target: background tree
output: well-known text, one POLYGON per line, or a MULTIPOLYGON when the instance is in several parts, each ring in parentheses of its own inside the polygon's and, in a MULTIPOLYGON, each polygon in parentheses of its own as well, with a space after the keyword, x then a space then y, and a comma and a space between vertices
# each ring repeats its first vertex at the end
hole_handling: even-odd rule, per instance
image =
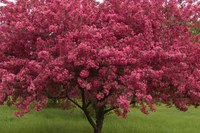
POLYGON ((61 99, 67 103, 62 106, 68 106, 73 104, 82 110, 90 124, 94 129, 94 133, 101 133, 105 114, 113 110, 118 115, 125 117, 129 111, 129 107, 133 104, 139 104, 142 112, 147 114, 149 110, 154 110, 154 104, 158 101, 168 105, 175 105, 179 110, 186 111, 189 105, 199 106, 200 100, 200 45, 198 40, 193 37, 189 27, 198 21, 200 13, 199 3, 191 1, 161 0, 106 0, 101 4, 93 0, 19 0, 15 3, 4 0, 0 0, 8 6, 0 7, 0 104, 6 103, 9 105, 16 105, 19 109, 16 113, 17 116, 21 116, 29 111, 32 105, 37 112, 44 108, 47 102, 47 98, 54 99, 61 99), (92 118, 88 110, 89 107, 95 110, 95 119, 92 118))

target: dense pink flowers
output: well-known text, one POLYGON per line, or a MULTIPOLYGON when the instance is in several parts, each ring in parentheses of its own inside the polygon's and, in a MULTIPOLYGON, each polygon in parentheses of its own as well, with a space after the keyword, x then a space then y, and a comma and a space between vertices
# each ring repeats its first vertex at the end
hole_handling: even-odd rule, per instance
POLYGON ((86 70, 82 70, 80 73, 80 77, 85 78, 87 78, 89 76, 89 72, 86 70))
POLYGON ((200 102, 200 46, 197 34, 193 37, 189 27, 195 26, 200 17, 199 2, 195 4, 191 1, 178 2, 177 0, 106 0, 102 3, 98 3, 94 0, 37 0, 31 1, 23 0, 19 0, 15 3, 3 1, 8 5, 0 8, 0 104, 6 103, 15 105, 21 110, 15 113, 17 116, 21 116, 25 113, 29 112, 30 104, 38 111, 45 107, 48 98, 63 99, 63 101, 75 99, 79 101, 84 97, 83 107, 87 105, 86 102, 97 107, 113 108, 117 114, 125 117, 129 111, 129 107, 133 104, 138 104, 144 114, 148 114, 148 110, 154 110, 154 103, 159 101, 169 105, 174 105, 181 110, 185 111, 189 105, 193 105, 198 106, 200 102))

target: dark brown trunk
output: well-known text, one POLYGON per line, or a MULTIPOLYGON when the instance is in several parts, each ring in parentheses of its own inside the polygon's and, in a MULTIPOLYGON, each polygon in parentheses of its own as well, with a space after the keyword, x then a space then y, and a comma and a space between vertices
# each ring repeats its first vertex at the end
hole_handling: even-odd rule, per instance
POLYGON ((94 129, 94 133, 101 133, 103 127, 104 115, 104 107, 98 107, 97 111, 96 112, 96 125, 94 129))

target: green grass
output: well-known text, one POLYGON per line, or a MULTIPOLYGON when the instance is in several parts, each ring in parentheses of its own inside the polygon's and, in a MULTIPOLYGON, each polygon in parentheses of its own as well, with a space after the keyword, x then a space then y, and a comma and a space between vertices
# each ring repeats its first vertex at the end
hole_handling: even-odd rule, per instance
MULTIPOLYGON (((126 120, 113 114, 107 116, 104 124, 103 133, 200 133, 200 109, 195 109, 191 107, 188 112, 181 112, 173 108, 169 109, 163 106, 158 107, 156 112, 150 113, 150 115, 144 115, 137 109, 132 109, 132 112, 128 116, 126 120)), ((0 109, 0 133, 92 133, 92 129, 86 120, 82 112, 76 109, 65 111, 57 109, 46 109, 40 112, 31 112, 23 117, 17 119, 13 114, 15 109, 2 106, 0 109)))

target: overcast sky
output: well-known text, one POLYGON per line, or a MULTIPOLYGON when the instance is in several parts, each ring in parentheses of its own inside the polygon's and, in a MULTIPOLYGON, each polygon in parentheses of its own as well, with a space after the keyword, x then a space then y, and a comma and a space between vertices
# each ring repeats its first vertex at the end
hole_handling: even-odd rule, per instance
POLYGON ((95 1, 103 2, 103 0, 97 0, 95 1))
POLYGON ((0 6, 3 6, 5 4, 0 3, 0 6))

